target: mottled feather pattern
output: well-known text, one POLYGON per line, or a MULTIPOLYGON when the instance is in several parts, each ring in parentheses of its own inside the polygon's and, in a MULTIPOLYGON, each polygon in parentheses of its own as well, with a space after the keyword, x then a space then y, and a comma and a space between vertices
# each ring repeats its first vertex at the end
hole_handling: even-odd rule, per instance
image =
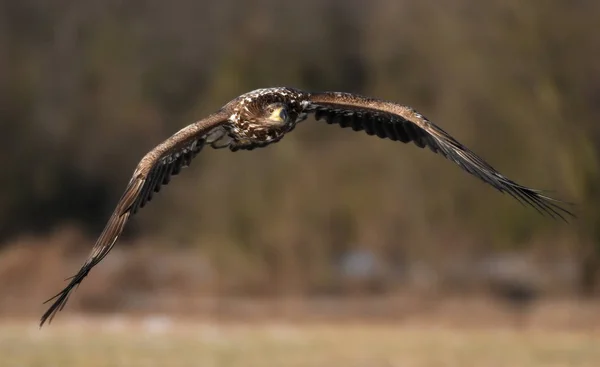
POLYGON ((296 124, 306 118, 307 116, 303 108, 302 102, 306 100, 308 93, 293 88, 283 87, 275 88, 264 88, 249 92, 232 101, 233 113, 230 118, 233 123, 232 130, 237 138, 232 144, 230 148, 232 151, 243 150, 252 150, 256 148, 261 148, 281 140, 285 134, 293 130, 296 124), (290 117, 289 123, 280 128, 275 128, 262 124, 258 118, 263 112, 265 106, 276 102, 283 103, 287 106, 287 111, 290 117))
POLYGON ((118 239, 130 217, 150 202, 156 193, 184 168, 189 166, 196 155, 207 145, 215 149, 228 148, 232 151, 257 149, 278 142, 310 114, 314 113, 316 121, 323 119, 328 123, 383 138, 406 143, 412 142, 420 148, 426 147, 454 162, 464 170, 494 187, 543 213, 562 218, 573 214, 559 206, 557 201, 544 195, 539 191, 518 184, 502 175, 482 159, 414 109, 394 103, 349 93, 331 92, 310 93, 287 87, 258 89, 239 96, 226 104, 215 113, 193 124, 186 126, 146 154, 138 164, 122 196, 84 264, 63 290, 46 302, 54 301, 42 317, 40 326, 55 316, 65 305, 71 293, 97 264, 109 253, 118 239), (286 120, 269 121, 266 114, 269 105, 275 103, 285 107, 286 120))

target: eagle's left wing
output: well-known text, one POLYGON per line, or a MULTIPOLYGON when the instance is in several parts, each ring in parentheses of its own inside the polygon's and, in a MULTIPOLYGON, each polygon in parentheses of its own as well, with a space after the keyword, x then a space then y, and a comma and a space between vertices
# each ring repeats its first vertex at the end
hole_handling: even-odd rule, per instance
POLYGON ((502 192, 507 193, 519 201, 535 208, 538 212, 543 213, 566 220, 565 215, 574 216, 571 212, 558 205, 559 201, 546 196, 540 191, 518 184, 501 174, 481 158, 442 129, 431 122, 425 117, 413 109, 409 107, 390 102, 349 93, 331 92, 310 93, 304 102, 304 107, 307 112, 314 112, 316 121, 324 118, 328 124, 337 124, 344 128, 349 127, 356 131, 364 130, 367 134, 402 142, 407 143, 411 141, 420 148, 426 147, 459 165, 465 171, 477 177, 502 192))

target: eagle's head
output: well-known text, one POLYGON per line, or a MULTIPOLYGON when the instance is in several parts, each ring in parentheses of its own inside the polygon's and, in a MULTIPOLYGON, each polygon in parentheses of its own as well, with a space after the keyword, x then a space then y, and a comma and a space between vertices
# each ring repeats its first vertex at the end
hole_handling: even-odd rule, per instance
POLYGON ((291 121, 290 114, 288 105, 283 102, 275 102, 267 105, 261 108, 260 109, 254 118, 256 123, 262 126, 276 128, 280 128, 290 124, 296 121, 291 121))
POLYGON ((303 93, 290 88, 267 88, 253 91, 241 96, 234 103, 234 113, 230 118, 234 124, 234 130, 240 134, 242 138, 260 141, 266 141, 276 140, 295 127, 296 123, 307 117, 302 112, 303 93))

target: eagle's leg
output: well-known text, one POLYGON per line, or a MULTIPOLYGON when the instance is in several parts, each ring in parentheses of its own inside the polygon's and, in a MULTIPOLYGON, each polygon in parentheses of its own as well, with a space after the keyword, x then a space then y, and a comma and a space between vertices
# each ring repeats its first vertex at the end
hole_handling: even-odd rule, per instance
POLYGON ((232 145, 232 141, 234 141, 230 138, 229 137, 221 139, 215 141, 210 145, 215 149, 220 149, 229 147, 232 145))
POLYGON ((252 150, 256 148, 262 148, 280 141, 282 137, 280 137, 276 139, 271 141, 265 142, 261 142, 246 140, 234 140, 231 145, 230 147, 231 151, 244 150, 252 150))
POLYGON ((219 130, 212 132, 207 136, 206 141, 215 149, 220 149, 228 147, 231 145, 234 139, 223 129, 219 129, 219 130))

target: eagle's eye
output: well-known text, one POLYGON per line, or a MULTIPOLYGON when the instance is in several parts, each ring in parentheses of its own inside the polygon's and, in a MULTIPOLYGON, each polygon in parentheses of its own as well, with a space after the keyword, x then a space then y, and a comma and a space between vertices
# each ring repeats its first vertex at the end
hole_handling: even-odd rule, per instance
POLYGON ((288 117, 287 109, 283 106, 276 106, 271 109, 271 111, 269 117, 270 120, 277 122, 283 122, 287 121, 288 117))

